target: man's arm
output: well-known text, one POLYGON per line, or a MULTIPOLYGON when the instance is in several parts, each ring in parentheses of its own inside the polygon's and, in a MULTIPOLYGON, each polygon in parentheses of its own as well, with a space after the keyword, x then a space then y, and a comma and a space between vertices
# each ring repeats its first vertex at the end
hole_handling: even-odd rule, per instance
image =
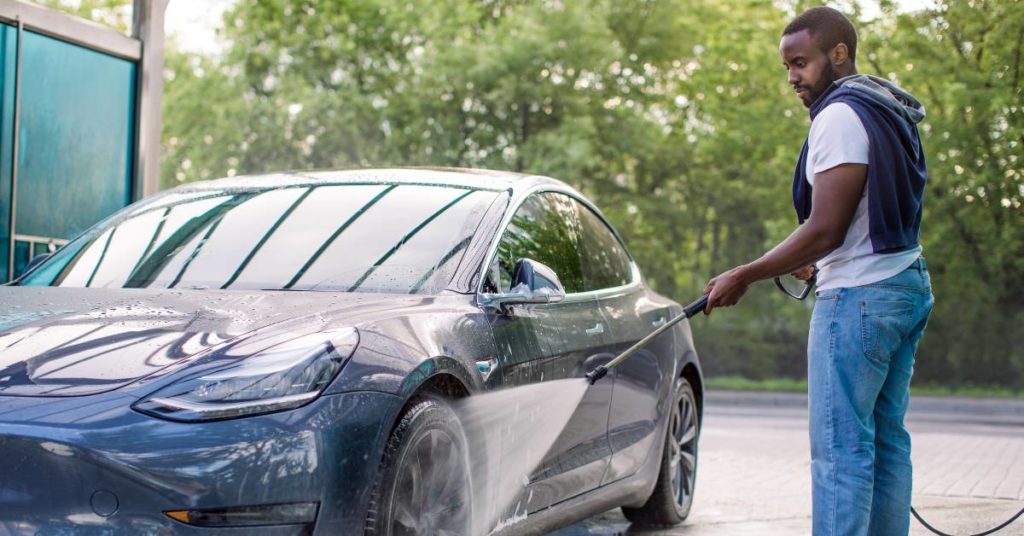
POLYGON ((748 264, 739 266, 712 279, 704 289, 704 294, 711 294, 705 312, 709 315, 715 307, 733 305, 739 301, 751 283, 790 273, 814 263, 842 245, 863 193, 866 181, 867 166, 863 164, 842 164, 815 175, 812 199, 812 210, 808 219, 781 243, 758 259, 748 264))

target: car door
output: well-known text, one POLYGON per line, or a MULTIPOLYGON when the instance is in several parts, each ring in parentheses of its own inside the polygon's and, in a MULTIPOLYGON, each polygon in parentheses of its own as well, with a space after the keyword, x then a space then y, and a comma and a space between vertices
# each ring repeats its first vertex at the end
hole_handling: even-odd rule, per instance
MULTIPOLYGON (((509 314, 493 313, 491 320, 499 361, 493 373, 503 388, 511 388, 560 379, 577 378, 583 383, 586 372, 609 360, 609 330, 593 297, 581 293, 584 289, 579 258, 579 231, 571 199, 560 193, 542 192, 531 195, 517 210, 500 240, 498 250, 487 274, 495 291, 509 291, 512 269, 517 259, 528 258, 541 262, 554 270, 566 290, 566 298, 558 303, 512 307, 509 314)), ((535 473, 530 476, 528 489, 524 493, 526 512, 534 512, 598 487, 605 473, 611 452, 607 437, 607 421, 611 397, 611 383, 588 387, 581 401, 535 473)), ((525 429, 517 432, 528 436, 532 431, 525 429)))
MULTIPOLYGON (((622 352, 665 323, 671 316, 670 302, 649 293, 639 282, 639 274, 624 247, 603 218, 584 204, 576 201, 579 215, 582 271, 585 286, 592 291, 608 323, 614 353, 622 352)), ((613 390, 608 427, 610 445, 613 453, 609 468, 603 483, 612 482, 636 472, 649 455, 659 455, 661 438, 657 425, 665 408, 658 405, 671 382, 666 377, 674 372, 674 339, 671 331, 653 341, 613 369, 613 390)))

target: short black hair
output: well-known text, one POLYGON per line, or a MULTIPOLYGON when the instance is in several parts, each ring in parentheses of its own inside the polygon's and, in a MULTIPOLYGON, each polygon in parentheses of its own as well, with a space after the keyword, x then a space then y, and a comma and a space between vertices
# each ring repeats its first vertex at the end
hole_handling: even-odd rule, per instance
POLYGON ((857 42, 856 31, 851 21, 836 9, 822 6, 808 9, 796 17, 787 25, 782 34, 783 36, 797 33, 803 30, 808 30, 811 36, 818 44, 822 51, 826 53, 840 43, 846 44, 851 62, 855 63, 857 42))

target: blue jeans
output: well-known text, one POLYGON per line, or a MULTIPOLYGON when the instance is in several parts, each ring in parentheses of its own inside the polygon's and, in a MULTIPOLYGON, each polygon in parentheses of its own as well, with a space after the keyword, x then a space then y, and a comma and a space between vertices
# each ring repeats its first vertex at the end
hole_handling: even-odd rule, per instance
POLYGON ((895 536, 908 534, 912 476, 910 436, 904 425, 915 353, 933 306, 930 280, 923 257, 894 277, 868 285, 819 291, 812 316, 808 345, 810 438, 812 462, 813 532, 814 536, 895 536))

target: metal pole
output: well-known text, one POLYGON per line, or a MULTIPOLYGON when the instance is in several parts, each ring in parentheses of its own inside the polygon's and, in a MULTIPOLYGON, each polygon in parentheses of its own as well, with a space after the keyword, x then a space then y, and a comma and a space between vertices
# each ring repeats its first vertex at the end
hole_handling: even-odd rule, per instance
POLYGON ((9 247, 7 280, 14 280, 15 253, 16 215, 18 180, 18 172, 20 97, 21 56, 22 50, 23 22, 19 17, 17 23, 17 35, 14 92, 13 121, 13 140, 11 170, 11 189, 9 219, 9 247))
POLYGON ((133 0, 133 23, 132 36, 142 42, 142 57, 137 64, 135 122, 135 134, 133 152, 134 163, 131 189, 133 201, 155 193, 159 190, 159 168, 164 54, 164 17, 169 0, 133 0))

